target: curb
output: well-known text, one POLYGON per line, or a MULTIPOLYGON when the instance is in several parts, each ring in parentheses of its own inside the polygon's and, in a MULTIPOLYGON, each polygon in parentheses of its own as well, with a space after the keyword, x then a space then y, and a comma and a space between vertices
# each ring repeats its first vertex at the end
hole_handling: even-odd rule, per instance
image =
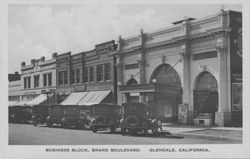
POLYGON ((232 138, 219 136, 209 135, 196 134, 182 133, 172 133, 175 135, 181 135, 189 137, 195 137, 199 138, 212 139, 217 140, 215 139, 220 140, 229 140, 238 141, 242 141, 242 138, 232 138))

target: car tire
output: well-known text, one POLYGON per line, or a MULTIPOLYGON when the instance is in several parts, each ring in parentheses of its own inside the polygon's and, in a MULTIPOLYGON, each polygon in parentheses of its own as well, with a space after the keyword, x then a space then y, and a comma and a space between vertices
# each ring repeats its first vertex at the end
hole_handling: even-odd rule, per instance
POLYGON ((148 129, 144 129, 144 135, 147 136, 148 136, 148 129))
POLYGON ((47 127, 52 127, 52 122, 47 122, 46 125, 47 123, 47 127))
POLYGON ((116 131, 116 127, 114 126, 113 126, 111 128, 110 126, 110 131, 113 135, 116 131))
POLYGON ((94 125, 92 128, 92 132, 96 133, 97 131, 97 129, 94 125))
POLYGON ((124 137, 126 134, 126 129, 125 128, 121 128, 121 133, 124 137))
POLYGON ((153 135, 154 133, 154 135, 158 133, 158 126, 153 126, 152 130, 151 128, 153 135))
POLYGON ((33 126, 37 126, 37 123, 34 119, 33 124, 33 126))

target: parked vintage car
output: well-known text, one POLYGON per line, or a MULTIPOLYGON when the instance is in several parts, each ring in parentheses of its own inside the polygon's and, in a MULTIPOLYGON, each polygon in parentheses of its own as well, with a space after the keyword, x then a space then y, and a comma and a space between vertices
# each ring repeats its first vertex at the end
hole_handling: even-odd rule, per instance
POLYGON ((33 116, 32 117, 33 125, 36 126, 39 124, 42 124, 47 123, 47 118, 49 115, 49 106, 47 105, 36 105, 32 107, 32 112, 33 116))
POLYGON ((61 126, 61 120, 63 116, 63 112, 64 112, 63 106, 59 105, 50 105, 49 110, 49 115, 46 120, 47 124, 48 128, 49 127, 53 126, 53 124, 60 124, 61 126))
POLYGON ((132 135, 136 133, 137 132, 144 132, 144 136, 148 136, 148 130, 151 130, 153 134, 159 133, 158 132, 158 130, 161 129, 161 124, 160 120, 156 119, 148 110, 147 105, 142 103, 125 103, 123 104, 122 105, 122 118, 120 121, 121 131, 122 135, 126 135, 127 132, 131 134, 132 135))
POLYGON ((81 128, 85 128, 89 127, 89 120, 90 108, 87 106, 68 105, 63 105, 63 116, 61 120, 62 127, 74 126, 75 127, 80 129, 81 128))
POLYGON ((121 107, 120 105, 112 104, 96 104, 91 106, 91 120, 90 125, 93 132, 95 133, 100 129, 109 129, 111 133, 115 133, 116 129, 119 127, 119 123, 121 116, 121 107))
POLYGON ((9 122, 12 123, 30 123, 32 119, 32 108, 29 106, 10 106, 9 109, 9 122))

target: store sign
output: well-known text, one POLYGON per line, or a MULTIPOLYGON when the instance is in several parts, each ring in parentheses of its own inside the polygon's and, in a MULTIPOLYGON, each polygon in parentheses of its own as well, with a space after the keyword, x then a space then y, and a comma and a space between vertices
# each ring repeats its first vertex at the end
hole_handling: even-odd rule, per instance
POLYGON ((242 74, 232 74, 232 78, 231 79, 232 83, 242 83, 242 74))
POLYGON ((84 92, 85 90, 85 86, 83 85, 81 86, 75 86, 75 91, 78 92, 84 92))
POLYGON ((242 83, 232 83, 232 111, 242 111, 242 83))

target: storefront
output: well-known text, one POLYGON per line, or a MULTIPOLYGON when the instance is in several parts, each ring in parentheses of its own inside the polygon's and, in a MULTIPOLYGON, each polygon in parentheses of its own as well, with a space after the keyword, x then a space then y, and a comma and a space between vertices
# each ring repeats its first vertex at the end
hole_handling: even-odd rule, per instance
POLYGON ((116 58, 118 93, 118 104, 129 102, 141 102, 149 104, 158 118, 166 122, 180 122, 184 124, 211 125, 230 126, 234 123, 242 123, 242 82, 234 80, 235 74, 242 75, 242 52, 241 47, 242 21, 241 13, 232 11, 224 11, 222 10, 215 14, 201 19, 187 18, 173 23, 174 25, 170 27, 147 33, 142 30, 139 35, 131 36, 127 38, 119 37, 119 42, 118 50, 115 54, 116 58), (179 116, 183 119, 178 120, 179 116))

